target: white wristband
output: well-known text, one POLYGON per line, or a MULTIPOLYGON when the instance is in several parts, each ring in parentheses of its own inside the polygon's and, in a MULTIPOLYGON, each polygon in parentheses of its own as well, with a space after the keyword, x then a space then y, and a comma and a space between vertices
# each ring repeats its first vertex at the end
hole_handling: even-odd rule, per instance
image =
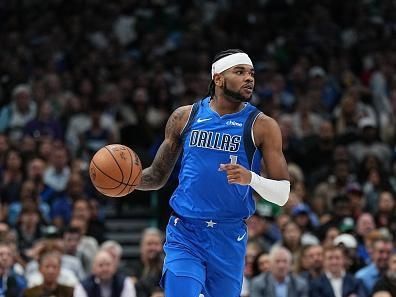
POLYGON ((249 185, 263 198, 278 205, 283 206, 287 201, 289 197, 290 189, 290 182, 287 180, 274 180, 265 178, 251 171, 252 176, 251 181, 249 185))

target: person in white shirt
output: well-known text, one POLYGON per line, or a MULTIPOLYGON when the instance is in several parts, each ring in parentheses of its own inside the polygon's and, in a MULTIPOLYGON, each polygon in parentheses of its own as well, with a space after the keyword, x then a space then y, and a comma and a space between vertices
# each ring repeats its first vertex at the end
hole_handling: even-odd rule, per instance
POLYGON ((366 297, 367 293, 361 281, 345 271, 345 257, 343 248, 340 246, 329 246, 324 248, 323 257, 323 262, 324 272, 311 282, 309 296, 334 297, 346 297, 350 296, 361 297, 366 297))

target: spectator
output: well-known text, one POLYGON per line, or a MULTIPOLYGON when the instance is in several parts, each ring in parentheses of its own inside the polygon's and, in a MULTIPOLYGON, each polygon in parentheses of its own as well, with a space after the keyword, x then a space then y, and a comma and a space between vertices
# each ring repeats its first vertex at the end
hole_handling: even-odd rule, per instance
POLYGON ((0 276, 2 280, 1 282, 0 293, 2 296, 11 297, 16 297, 20 296, 22 292, 26 287, 26 283, 25 279, 21 276, 16 274, 10 269, 13 261, 12 258, 11 250, 7 243, 0 242, 0 276))
POLYGON ((332 296, 340 297, 354 296, 363 297, 368 296, 363 285, 360 280, 358 280, 352 275, 345 272, 345 258, 343 250, 341 247, 333 246, 325 247, 323 254, 324 255, 323 268, 324 272, 310 283, 310 291, 309 296, 314 297, 318 296, 325 297, 334 297, 332 296))
POLYGON ((92 213, 91 202, 87 199, 82 198, 84 197, 80 197, 74 201, 73 206, 73 217, 79 219, 83 220, 87 225, 86 235, 94 238, 100 243, 104 241, 105 237, 106 228, 104 224, 100 221, 92 217, 92 213))
POLYGON ((361 187, 358 183, 350 183, 346 188, 346 196, 348 197, 351 210, 351 214, 352 216, 355 220, 363 213, 365 206, 366 203, 363 191, 361 187))
POLYGON ((73 203, 78 199, 85 199, 84 185, 84 181, 83 176, 79 173, 72 173, 69 178, 65 194, 63 195, 59 195, 53 203, 51 210, 52 223, 59 228, 63 228, 69 224, 72 216, 73 208, 73 203))
POLYGON ((2 172, 0 180, 0 191, 2 203, 6 205, 19 200, 20 193, 21 187, 23 180, 22 160, 21 155, 19 151, 14 149, 10 149, 5 156, 5 162, 2 172))
POLYGON ((86 235, 87 230, 88 226, 86 221, 80 218, 72 218, 70 223, 70 227, 74 229, 79 231, 80 235, 80 239, 77 248, 77 256, 81 261, 84 269, 87 274, 92 266, 92 262, 94 257, 98 250, 98 243, 96 239, 90 236, 86 235))
POLYGON ((124 297, 136 297, 135 288, 131 280, 116 273, 115 265, 112 257, 107 251, 101 250, 96 255, 93 262, 92 270, 92 274, 86 279, 75 287, 74 293, 73 297, 90 297, 105 296, 124 297))
POLYGON ((381 142, 379 138, 378 131, 378 125, 376 121, 373 117, 366 116, 359 119, 358 124, 360 135, 359 141, 356 142, 350 145, 349 150, 353 152, 353 156, 357 163, 360 163, 367 154, 372 154, 381 160, 381 163, 385 165, 390 164, 391 158, 391 151, 389 146, 381 142))
POLYGON ((42 223, 49 223, 50 219, 49 218, 50 209, 47 203, 41 201, 38 193, 35 188, 33 181, 29 180, 25 180, 22 184, 21 188, 20 197, 19 201, 14 202, 9 206, 8 211, 8 216, 7 220, 10 225, 14 227, 18 221, 23 206, 29 204, 33 204, 38 206, 42 223))
POLYGON ((375 285, 373 291, 374 296, 376 296, 377 292, 387 292, 392 296, 396 296, 396 254, 394 251, 393 253, 389 259, 388 269, 385 275, 381 277, 375 285))
POLYGON ((372 294, 375 283, 383 276, 386 271, 388 267, 389 260, 393 247, 392 243, 389 239, 385 238, 379 238, 372 243, 371 259, 372 263, 356 272, 355 276, 362 281, 368 293, 372 294))
POLYGON ((22 255, 25 255, 27 249, 31 248, 35 242, 37 242, 42 236, 42 227, 43 225, 41 220, 40 213, 37 206, 34 202, 30 201, 25 203, 22 207, 19 217, 18 223, 16 229, 17 238, 18 246, 22 253, 22 255))
POLYGON ((367 238, 375 228, 375 223, 373 217, 370 213, 363 213, 358 219, 356 225, 356 236, 358 243, 357 252, 359 257, 363 263, 367 264, 371 261, 370 260, 367 243, 367 238))
MULTIPOLYGON (((273 223, 273 218, 271 214, 266 214, 267 211, 264 211, 263 208, 258 208, 256 212, 247 220, 248 232, 249 239, 254 240, 261 244, 263 250, 269 250, 269 247, 275 242, 280 239, 280 234, 276 231, 278 231, 276 227, 273 223)), ((270 208, 265 208, 266 210, 270 211, 270 208)))
MULTIPOLYGON (((62 256, 62 245, 56 242, 56 240, 43 239, 35 244, 29 251, 29 255, 32 259, 27 265, 25 270, 25 274, 28 284, 29 288, 42 285, 44 280, 43 276, 40 270, 39 259, 40 261, 40 255, 43 255, 47 253, 57 253, 62 256)), ((74 287, 78 283, 78 279, 72 269, 76 267, 74 261, 68 261, 71 259, 67 255, 63 255, 61 261, 60 271, 57 280, 59 284, 70 287, 74 287)))
POLYGON ((63 135, 60 124, 58 120, 54 115, 53 108, 49 101, 44 101, 40 103, 38 111, 37 117, 27 122, 24 128, 24 135, 28 135, 38 141, 42 139, 48 139, 52 141, 59 140, 63 140, 63 135))
POLYGON ((113 259, 115 266, 117 272, 120 272, 120 268, 122 255, 123 251, 122 246, 118 243, 115 241, 109 240, 104 242, 103 242, 100 247, 100 250, 104 250, 108 252, 113 258, 113 259))
POLYGON ((254 262, 254 271, 253 275, 257 275, 260 273, 264 272, 268 272, 270 269, 270 258, 268 253, 266 252, 261 252, 256 258, 254 262))
POLYGON ((89 273, 89 271, 85 270, 85 268, 89 266, 90 265, 85 262, 87 262, 91 263, 90 259, 88 259, 80 252, 79 252, 78 248, 80 244, 82 236, 81 232, 78 228, 74 227, 70 227, 66 229, 65 230, 63 234, 63 239, 64 253, 67 255, 71 256, 77 260, 78 260, 79 264, 80 264, 80 268, 84 268, 84 271, 79 271, 76 275, 77 278, 82 279, 82 276, 89 273))
POLYGON ((155 228, 148 228, 143 231, 140 246, 140 257, 139 262, 132 273, 132 277, 136 279, 136 289, 138 296, 149 297, 152 289, 158 285, 162 275, 163 253, 163 243, 164 237, 161 231, 155 228))
POLYGON ((298 275, 306 280, 309 285, 312 280, 320 275, 323 271, 323 249, 321 245, 317 244, 307 245, 302 248, 300 256, 298 260, 299 261, 297 267, 296 271, 298 275))
POLYGON ((250 297, 258 297, 285 296, 289 297, 296 296, 303 297, 308 296, 308 287, 306 282, 301 278, 291 274, 292 255, 286 248, 277 246, 270 251, 270 272, 262 273, 254 278, 252 279, 250 297))
POLYGON ((13 90, 12 95, 12 99, 10 103, 2 108, 0 112, 0 132, 2 133, 6 132, 9 136, 11 142, 17 145, 18 141, 22 139, 23 132, 23 128, 26 124, 28 122, 33 119, 36 115, 37 108, 36 104, 32 99, 30 86, 23 84, 21 84, 16 86, 13 90))
POLYGON ((395 198, 394 194, 390 191, 386 190, 384 190, 380 192, 378 199, 378 209, 375 215, 375 220, 376 226, 381 227, 385 227, 389 226, 393 215, 394 214, 396 209, 395 205, 395 198))
POLYGON ((68 153, 65 147, 61 146, 56 146, 52 148, 50 162, 44 172, 44 183, 58 193, 65 191, 70 177, 70 168, 68 164, 68 153))
POLYGON ((358 257, 357 252, 357 241, 353 235, 345 233, 338 235, 333 241, 334 246, 340 246, 343 250, 344 251, 345 267, 346 271, 350 273, 356 273, 357 271, 365 266, 358 257))
POLYGON ((286 248, 292 253, 292 257, 293 259, 292 263, 296 263, 297 260, 301 251, 302 245, 301 239, 302 237, 302 233, 300 228, 295 222, 291 220, 284 225, 282 231, 281 229, 282 235, 282 239, 280 243, 278 244, 286 248))
POLYGON ((46 296, 69 297, 73 297, 73 287, 65 286, 57 282, 60 274, 61 262, 61 256, 59 252, 53 251, 48 251, 40 255, 39 262, 39 270, 43 277, 43 284, 41 285, 35 286, 26 290, 25 291, 22 296, 25 297, 39 297, 46 296))

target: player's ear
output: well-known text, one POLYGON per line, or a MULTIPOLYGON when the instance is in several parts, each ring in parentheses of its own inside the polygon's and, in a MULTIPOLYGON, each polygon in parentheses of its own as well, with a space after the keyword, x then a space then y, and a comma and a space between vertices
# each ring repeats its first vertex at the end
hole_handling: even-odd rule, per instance
POLYGON ((223 75, 217 73, 215 74, 214 75, 213 80, 216 86, 221 87, 222 87, 224 83, 224 79, 223 75))

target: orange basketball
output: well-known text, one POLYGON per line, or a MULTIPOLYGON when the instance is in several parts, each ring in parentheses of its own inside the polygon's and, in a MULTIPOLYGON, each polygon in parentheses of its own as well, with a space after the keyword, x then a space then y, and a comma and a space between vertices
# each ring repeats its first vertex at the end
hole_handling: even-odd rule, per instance
POLYGON ((104 147, 97 151, 90 162, 89 172, 92 183, 98 191, 107 196, 114 197, 122 197, 132 192, 139 184, 141 180, 142 170, 140 159, 134 151, 124 145, 116 144, 112 144, 104 147))

